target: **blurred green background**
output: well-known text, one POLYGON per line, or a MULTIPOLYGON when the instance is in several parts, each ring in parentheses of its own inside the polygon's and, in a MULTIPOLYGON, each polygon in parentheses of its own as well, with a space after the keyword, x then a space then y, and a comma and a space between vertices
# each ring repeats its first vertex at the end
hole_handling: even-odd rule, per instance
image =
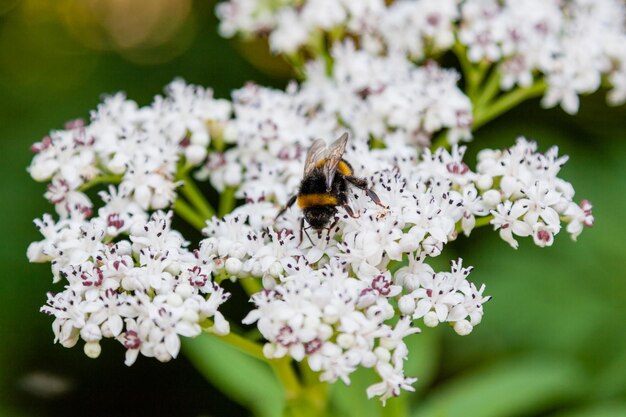
MULTIPOLYGON (((117 343, 104 344, 102 357, 93 361, 84 356, 80 347, 68 350, 52 343, 51 319, 38 312, 47 291, 53 290, 48 265, 28 265, 25 253, 29 243, 40 238, 31 220, 52 208, 43 200, 44 185, 33 182, 25 170, 31 158, 30 145, 71 118, 87 117, 103 93, 123 91, 144 106, 171 80, 179 75, 189 82, 213 87, 217 96, 224 97, 250 79, 268 86, 285 86, 286 70, 250 45, 246 47, 217 37, 213 2, 185 0, 55 0, 1 0, 0 5, 0 134, 2 183, 0 271, 0 416, 217 416, 246 415, 245 410, 216 390, 182 357, 166 365, 143 357, 130 369, 123 364, 123 351, 117 343)), ((415 338, 411 366, 420 377, 416 394, 408 396, 415 417, 499 417, 510 416, 599 417, 626 416, 626 257, 623 214, 626 210, 626 109, 606 107, 603 92, 583 98, 580 113, 572 118, 558 109, 541 110, 537 101, 528 102, 478 131, 469 151, 470 161, 482 146, 508 147, 519 134, 538 140, 542 151, 556 143, 571 159, 561 173, 577 189, 577 200, 587 198, 593 202, 596 225, 583 233, 576 244, 563 231, 552 248, 540 249, 525 240, 516 252, 489 230, 477 230, 470 240, 461 238, 447 249, 446 258, 462 257, 475 268, 471 280, 486 283, 493 300, 485 306, 484 322, 468 337, 457 337, 451 329, 428 330, 415 338)), ((379 415, 378 406, 350 409, 349 399, 365 397, 363 391, 338 387, 334 391, 337 405, 347 415, 379 415)))

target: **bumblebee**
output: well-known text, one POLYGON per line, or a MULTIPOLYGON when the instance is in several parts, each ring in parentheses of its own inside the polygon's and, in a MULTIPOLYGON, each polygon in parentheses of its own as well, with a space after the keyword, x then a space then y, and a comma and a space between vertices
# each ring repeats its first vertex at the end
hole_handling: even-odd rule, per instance
POLYGON ((344 134, 327 147, 324 139, 316 139, 307 153, 305 161, 303 177, 297 194, 291 197, 276 217, 277 219, 296 202, 303 212, 303 217, 301 221, 301 232, 306 230, 303 225, 304 220, 320 235, 322 230, 331 230, 337 222, 332 222, 339 206, 343 207, 351 217, 357 217, 349 205, 348 196, 349 187, 353 186, 364 191, 375 204, 384 207, 376 193, 368 187, 368 183, 366 179, 354 176, 353 168, 343 157, 348 139, 348 132, 344 134))

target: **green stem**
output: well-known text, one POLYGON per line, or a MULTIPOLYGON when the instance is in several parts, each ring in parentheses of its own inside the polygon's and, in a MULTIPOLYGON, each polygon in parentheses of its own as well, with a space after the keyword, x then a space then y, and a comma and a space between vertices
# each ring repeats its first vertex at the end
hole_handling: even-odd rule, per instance
POLYGON ((248 296, 250 296, 257 293, 263 289, 259 279, 255 278, 242 278, 238 280, 238 281, 248 296))
POLYGON ((219 134, 215 134, 212 138, 211 140, 211 144, 216 151, 220 153, 222 153, 223 152, 225 148, 225 144, 223 135, 223 131, 220 131, 219 134))
POLYGON ((215 211, 205 198, 204 196, 193 180, 186 174, 181 177, 183 181, 183 185, 179 188, 181 192, 195 208, 204 219, 209 219, 215 215, 215 211))
POLYGON ((306 80, 306 76, 304 73, 304 60, 301 55, 302 54, 298 51, 291 54, 283 54, 282 56, 289 66, 293 69, 295 77, 300 81, 306 80))
POLYGON ((481 93, 473 104, 475 109, 478 109, 483 107, 493 99, 497 95, 500 90, 500 72, 498 67, 493 68, 489 76, 484 84, 483 83, 484 87, 481 93))
POLYGON ((482 61, 477 65, 473 63, 468 59, 467 52, 467 48, 457 39, 453 47, 453 51, 459 60, 464 76, 468 96, 474 101, 473 99, 490 65, 490 63, 486 61, 482 61))
POLYGON ((286 397, 288 402, 296 400, 301 396, 302 388, 293 368, 291 358, 287 357, 282 357, 284 358, 269 360, 268 362, 283 385, 285 389, 286 397))
POLYGON ((324 31, 318 30, 311 37, 311 42, 310 44, 312 53, 315 58, 320 57, 324 60, 325 66, 325 70, 327 75, 332 75, 333 69, 333 60, 328 50, 326 42, 326 35, 324 31))
POLYGON ((305 384, 306 397, 314 408, 317 410, 317 415, 323 415, 327 406, 328 384, 319 380, 319 374, 311 369, 307 361, 303 361, 299 363, 299 368, 305 384))
POLYGON ((98 176, 85 183, 78 188, 79 191, 83 192, 87 190, 96 185, 105 183, 118 184, 122 181, 122 175, 116 175, 110 174, 112 175, 106 175, 98 176))
POLYGON ((219 205, 218 210, 219 217, 223 217, 232 211, 234 207, 236 202, 235 197, 235 193, 236 189, 232 187, 226 187, 220 195, 219 205))
POLYGON ((524 88, 518 88, 501 96, 491 103, 481 108, 476 108, 475 111, 474 123, 472 127, 472 131, 477 129, 489 121, 504 113, 527 99, 539 96, 545 91, 546 87, 545 81, 542 79, 537 81, 531 86, 524 88))
MULTIPOLYGON (((228 334, 223 336, 217 335, 207 330, 206 331, 210 334, 216 337, 243 352, 253 357, 261 360, 265 362, 269 362, 269 360, 265 357, 263 353, 262 346, 232 332, 228 334)), ((209 327, 213 325, 212 321, 208 321, 206 327, 209 327)))
POLYGON ((200 215, 189 205, 185 201, 180 198, 177 198, 173 205, 174 212, 178 215, 188 223, 200 231, 206 226, 205 220, 207 219, 200 215))

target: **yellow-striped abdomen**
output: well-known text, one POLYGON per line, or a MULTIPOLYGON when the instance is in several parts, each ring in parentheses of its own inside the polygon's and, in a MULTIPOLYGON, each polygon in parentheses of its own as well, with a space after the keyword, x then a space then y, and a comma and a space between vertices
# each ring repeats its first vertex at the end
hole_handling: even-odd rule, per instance
POLYGON ((337 198, 333 195, 326 193, 321 194, 309 194, 299 195, 297 199, 298 206, 302 209, 315 206, 337 206, 337 198))

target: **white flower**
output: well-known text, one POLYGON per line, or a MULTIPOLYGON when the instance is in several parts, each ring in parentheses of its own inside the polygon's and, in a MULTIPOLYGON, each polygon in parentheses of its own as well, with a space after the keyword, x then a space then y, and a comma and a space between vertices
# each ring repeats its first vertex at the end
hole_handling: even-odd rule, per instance
POLYGON ((592 204, 587 200, 583 200, 579 206, 571 201, 563 214, 570 219, 567 228, 567 232, 571 234, 572 239, 575 241, 582 231, 584 226, 589 227, 593 226, 595 220, 592 214, 592 204))
POLYGON ((532 226, 520 219, 528 210, 528 205, 521 201, 512 202, 507 201, 498 205, 496 210, 492 210, 491 213, 494 217, 490 223, 494 225, 495 230, 500 230, 500 237, 508 243, 516 250, 518 246, 518 242, 513 237, 514 234, 521 237, 529 236, 532 232, 532 226))

